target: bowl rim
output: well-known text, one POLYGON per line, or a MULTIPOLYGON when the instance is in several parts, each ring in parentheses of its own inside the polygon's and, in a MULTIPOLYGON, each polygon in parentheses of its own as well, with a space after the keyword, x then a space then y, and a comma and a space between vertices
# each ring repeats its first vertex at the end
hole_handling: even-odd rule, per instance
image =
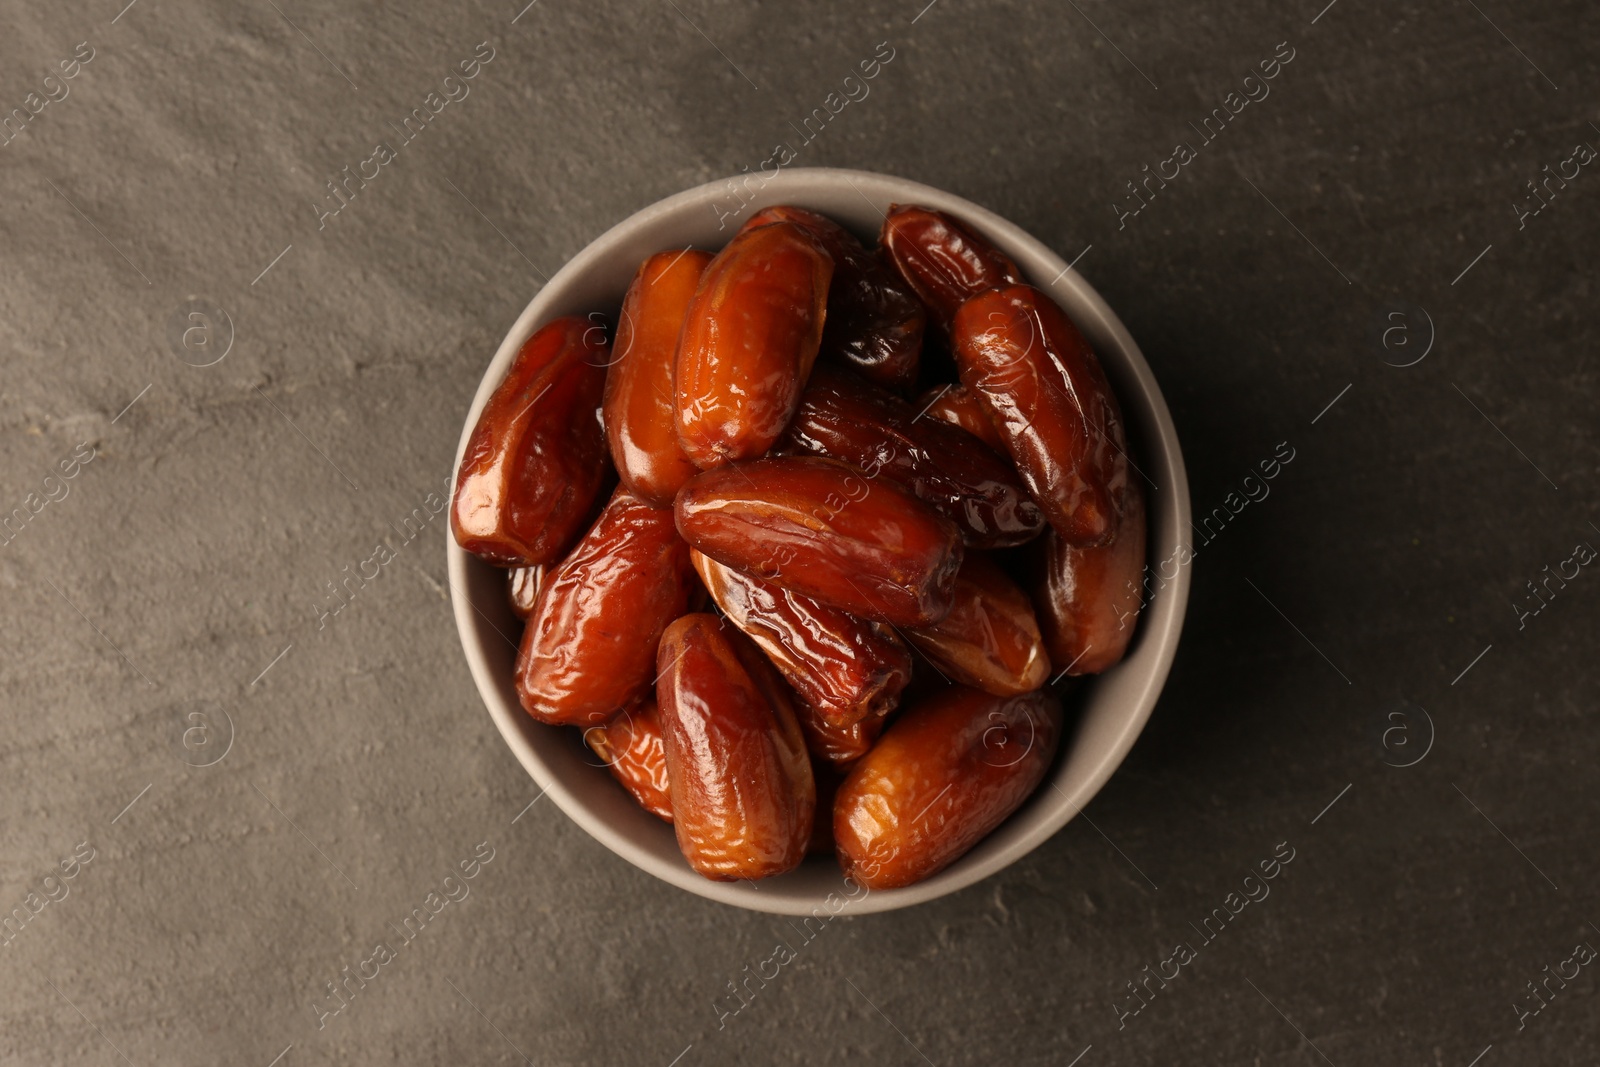
MULTIPOLYGON (((805 206, 804 182, 845 183, 870 202, 860 184, 892 188, 894 202, 919 204, 949 212, 1004 247, 1024 248, 1055 276, 1040 288, 1057 299, 1080 328, 1087 313, 1114 343, 1125 374, 1138 382, 1141 414, 1147 425, 1146 453, 1158 449, 1167 474, 1168 489, 1154 488, 1149 506, 1152 528, 1162 508, 1172 512, 1174 537, 1158 542, 1153 528, 1147 540, 1146 563, 1189 544, 1184 534, 1191 526, 1190 496, 1178 434, 1158 382, 1134 339, 1112 309, 1076 269, 1036 237, 987 208, 923 183, 879 172, 829 167, 788 167, 762 176, 765 184, 751 206, 790 202, 805 206), (785 188, 796 190, 792 200, 782 197, 785 188)), ((905 888, 872 891, 845 899, 851 915, 899 909, 955 892, 995 874, 1042 844, 1078 815, 1120 766, 1147 723, 1172 667, 1187 605, 1192 569, 1186 562, 1152 594, 1141 613, 1137 643, 1153 645, 1152 664, 1129 698, 1134 706, 1104 754, 1070 793, 1055 785, 1061 801, 1005 847, 970 863, 981 844, 932 877, 905 888)), ((445 536, 453 617, 475 685, 500 734, 527 773, 567 816, 614 853, 650 874, 701 897, 752 910, 789 915, 812 915, 824 900, 804 902, 754 890, 751 883, 709 881, 684 864, 671 865, 636 844, 569 790, 523 731, 536 724, 521 707, 504 699, 493 668, 475 635, 474 605, 467 592, 469 566, 480 563, 445 536)), ((550 313, 565 285, 581 277, 615 246, 657 221, 725 196, 748 173, 706 182, 651 203, 616 223, 574 255, 537 291, 512 324, 484 372, 467 413, 452 466, 451 493, 467 443, 489 396, 503 379, 520 347, 550 313)), ((1062 765, 1061 753, 1021 811, 1035 805, 1062 765)), ((1119 399, 1128 407, 1127 389, 1119 389, 1119 399)), ((1073 739, 1070 720, 1064 745, 1073 739)), ((1025 267, 1025 280, 1039 284, 1025 267)))

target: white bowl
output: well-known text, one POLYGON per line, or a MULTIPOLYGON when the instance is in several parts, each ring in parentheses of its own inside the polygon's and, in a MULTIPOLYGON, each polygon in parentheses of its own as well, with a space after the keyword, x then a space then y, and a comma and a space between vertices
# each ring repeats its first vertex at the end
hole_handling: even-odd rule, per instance
MULTIPOLYGON (((1160 584, 1144 611, 1125 661, 1084 685, 1074 696, 1060 753, 1046 780, 1024 806, 981 843, 942 872, 911 887, 870 892, 843 877, 833 857, 810 857, 796 871, 756 883, 709 881, 692 871, 679 852, 671 827, 642 810, 569 730, 540 725, 521 709, 512 680, 519 624, 509 609, 505 572, 468 555, 447 538, 448 569, 457 626, 476 685, 503 738, 529 774, 568 816, 621 857, 673 885, 704 897, 749 909, 791 915, 876 912, 904 907, 952 893, 999 871, 1048 839, 1086 805, 1125 758, 1151 713, 1175 654, 1190 585, 1187 565, 1160 584)), ((1176 432, 1157 383, 1128 331, 1090 285, 1057 254, 1011 223, 964 199, 908 180, 874 173, 830 168, 797 168, 703 185, 657 202, 619 223, 578 253, 534 297, 511 328, 485 372, 463 427, 456 465, 481 411, 526 339, 541 325, 561 315, 601 312, 613 317, 640 262, 657 251, 692 246, 716 251, 757 209, 789 203, 822 213, 867 239, 873 238, 890 203, 915 204, 950 212, 1011 255, 1028 281, 1050 293, 1093 344, 1121 401, 1134 458, 1150 481, 1148 559, 1171 570, 1191 521, 1188 487, 1176 432)))

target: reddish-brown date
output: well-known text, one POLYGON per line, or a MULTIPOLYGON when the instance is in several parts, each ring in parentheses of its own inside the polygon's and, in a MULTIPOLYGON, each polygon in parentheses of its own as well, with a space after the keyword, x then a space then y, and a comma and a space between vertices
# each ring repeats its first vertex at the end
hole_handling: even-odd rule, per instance
POLYGON ((834 804, 834 832, 840 863, 848 877, 873 890, 911 885, 944 869, 1004 821, 1037 787, 1051 763, 1060 736, 1062 716, 1059 702, 1045 690, 1005 699, 963 687, 952 687, 901 714, 840 785, 834 804))
POLYGON ((461 459, 451 513, 451 526, 457 544, 492 563, 510 566, 554 563, 577 536, 590 516, 608 475, 605 440, 598 416, 609 358, 603 328, 583 318, 574 316, 555 320, 537 331, 522 347, 506 377, 485 405, 461 459))
POLYGON ((947 213, 915 206, 892 205, 881 229, 880 244, 892 264, 927 308, 931 320, 942 330, 948 330, 959 306, 978 292, 1022 281, 1018 267, 1005 253, 947 213))
POLYGON ((922 415, 911 404, 841 368, 819 365, 813 374, 793 423, 779 446, 786 452, 829 456, 851 464, 872 478, 881 474, 899 484, 958 524, 968 545, 981 548, 1014 546, 1033 539, 1045 526, 1044 516, 1010 462, 961 428, 922 415))
POLYGON ((698 470, 683 451, 677 439, 673 375, 678 339, 688 307, 711 255, 694 249, 658 253, 642 263, 624 298, 605 386, 603 412, 610 454, 623 484, 643 500, 659 507, 669 507, 678 487, 698 470))
POLYGON ((690 557, 706 588, 727 619, 758 644, 794 690, 802 705, 815 712, 821 721, 845 729, 873 715, 882 715, 892 708, 911 676, 911 653, 889 627, 857 617, 726 566, 696 551, 690 557))
POLYGON ((766 208, 753 216, 744 229, 785 221, 802 227, 817 239, 833 260, 834 272, 828 293, 826 324, 820 348, 824 357, 839 359, 879 386, 900 391, 910 390, 917 377, 926 318, 923 305, 898 276, 852 234, 832 220, 802 208, 784 205, 766 208))
POLYGON ((1030 286, 1018 285, 978 294, 960 308, 951 331, 961 382, 987 402, 1011 457, 1054 530, 1070 544, 1101 544, 1113 536, 1128 480, 1128 464, 1120 410, 1094 352, 1078 330, 1049 296, 1030 286))
POLYGON ((807 747, 814 759, 838 766, 849 764, 865 755, 883 731, 887 712, 876 713, 849 725, 842 725, 824 718, 813 708, 802 703, 797 705, 796 712, 807 747))
POLYGON ((689 548, 675 532, 672 511, 652 507, 619 487, 593 527, 545 582, 523 635, 516 666, 516 685, 523 707, 538 721, 559 725, 599 725, 648 691, 653 676, 656 645, 667 624, 685 612, 698 583, 689 560, 689 548))
POLYGON ((958 384, 947 383, 927 390, 915 401, 915 406, 928 417, 935 418, 958 427, 979 438, 997 453, 1003 456, 1008 455, 1008 451, 985 402, 970 390, 958 384))
POLYGON ((668 627, 659 644, 657 694, 669 776, 675 831, 680 848, 692 868, 713 880, 757 879, 789 871, 803 859, 812 831, 816 797, 813 774, 787 688, 757 647, 736 629, 710 613, 685 614, 668 627))
POLYGON ((1013 696, 1040 688, 1049 678, 1050 664, 1033 607, 1026 593, 993 561, 984 555, 972 553, 967 556, 958 575, 954 605, 946 618, 930 627, 907 630, 906 637, 950 679, 994 695, 1013 696))
POLYGON ((603 725, 589 727, 582 732, 585 743, 609 768, 614 777, 644 809, 669 823, 673 821, 670 786, 657 707, 653 696, 647 696, 634 706, 618 713, 603 725))
POLYGON ((888 479, 872 479, 843 462, 819 457, 773 457, 701 473, 681 488, 674 507, 679 531, 691 545, 718 562, 855 615, 906 627, 935 623, 950 610, 963 549, 958 527, 888 479))
POLYGON ((525 621, 532 615, 546 570, 544 565, 514 567, 508 572, 510 601, 514 614, 520 619, 525 621))
POLYGON ((825 303, 833 267, 827 252, 806 231, 790 223, 780 222, 738 233, 708 264, 685 317, 677 349, 675 371, 676 430, 683 452, 701 469, 764 454, 788 426, 817 355, 826 315, 825 303))
POLYGON ((1071 675, 1097 674, 1118 663, 1126 653, 1142 607, 1146 544, 1146 514, 1143 494, 1137 483, 1130 483, 1124 498, 1124 508, 1114 540, 1110 544, 1086 547, 1072 545, 1052 532, 1041 543, 1041 573, 1033 595, 1043 636, 1052 661, 1071 675))

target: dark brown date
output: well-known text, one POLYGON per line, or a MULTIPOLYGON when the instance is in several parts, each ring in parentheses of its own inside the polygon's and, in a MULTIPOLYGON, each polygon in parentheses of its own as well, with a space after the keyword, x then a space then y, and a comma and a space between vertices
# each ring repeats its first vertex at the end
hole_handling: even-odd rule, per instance
POLYGON ((893 707, 911 675, 911 655, 905 646, 885 624, 864 620, 726 566, 696 551, 690 557, 705 587, 726 618, 757 643, 795 691, 802 705, 814 711, 820 720, 845 729, 871 716, 885 714, 893 707))
POLYGON ((954 681, 1003 697, 1038 690, 1050 677, 1050 663, 1029 596, 991 559, 974 553, 967 555, 957 579, 954 607, 944 620, 930 627, 910 629, 905 636, 946 675, 954 681))
POLYGON ((807 856, 821 855, 825 856, 837 854, 832 832, 832 818, 833 800, 844 775, 829 762, 813 760, 812 766, 817 796, 812 834, 807 847, 807 856))
POLYGON ((1074 546, 1052 533, 1042 543, 1042 573, 1033 595, 1044 640, 1052 661, 1070 675, 1098 674, 1121 661, 1132 638, 1142 606, 1147 530, 1144 496, 1137 482, 1129 484, 1115 538, 1110 544, 1086 547, 1074 546))
POLYGON ((886 713, 875 714, 847 726, 823 718, 816 710, 803 704, 797 705, 796 712, 808 750, 814 758, 836 766, 846 765, 864 756, 883 732, 886 713))
POLYGON ((901 279, 847 230, 822 215, 794 206, 773 206, 754 214, 744 230, 785 220, 803 228, 816 238, 833 260, 834 272, 828 293, 826 324, 821 345, 822 356, 843 361, 864 377, 885 389, 908 391, 917 379, 926 315, 922 304, 901 279))
POLYGON ((943 870, 1003 822, 1040 784, 1052 760, 1059 740, 1062 719, 1060 703, 1045 690, 1005 699, 962 687, 953 687, 903 713, 841 783, 834 805, 834 833, 840 862, 847 876, 872 890, 907 886, 943 870))
POLYGON ((819 365, 813 374, 795 418, 779 447, 786 452, 829 456, 851 464, 871 478, 880 474, 898 483, 956 523, 970 546, 982 548, 1014 546, 1032 539, 1045 527, 1044 516, 1010 462, 962 429, 922 415, 912 405, 840 368, 819 365))
POLYGON ((520 619, 526 621, 533 612, 546 569, 543 565, 512 568, 508 573, 510 600, 513 612, 520 619))
POLYGON ((781 679, 752 642, 715 615, 686 614, 668 627, 659 644, 657 694, 671 789, 674 824, 679 847, 693 869, 713 880, 757 879, 789 871, 803 859, 812 830, 816 798, 813 774, 789 695, 781 679))
POLYGON ((559 725, 601 724, 649 690, 654 671, 656 646, 667 625, 685 611, 698 584, 689 560, 689 547, 676 535, 672 512, 651 507, 620 487, 593 527, 545 582, 523 635, 516 666, 516 685, 523 707, 538 721, 559 725))
POLYGON ((678 530, 691 545, 718 562, 850 613, 896 625, 915 626, 936 622, 949 612, 963 549, 958 527, 888 479, 871 479, 846 463, 818 457, 774 457, 704 472, 685 484, 674 503, 678 530))
POLYGON ((999 455, 1006 456, 1008 451, 985 402, 965 386, 947 383, 925 391, 915 402, 917 408, 928 417, 932 417, 959 427, 979 438, 999 455))
POLYGON ((673 821, 670 785, 657 707, 653 696, 647 696, 632 708, 620 712, 603 725, 589 727, 583 731, 584 741, 593 752, 604 761, 616 779, 646 810, 669 823, 673 821))
POLYGON ((828 254, 806 231, 790 223, 780 222, 738 233, 706 268, 686 315, 678 345, 675 370, 676 432, 685 454, 701 469, 764 454, 788 426, 817 355, 827 313, 825 303, 833 268, 828 254))
POLYGON ((678 339, 687 309, 711 256, 696 249, 658 253, 643 262, 624 298, 604 391, 604 422, 611 456, 623 484, 642 499, 658 507, 669 507, 678 487, 698 470, 679 445, 675 426, 674 369, 678 339))
POLYGON ((1005 253, 953 217, 943 212, 914 206, 892 205, 881 230, 880 243, 889 260, 927 309, 931 320, 941 331, 948 331, 958 308, 965 300, 982 291, 1023 281, 1018 267, 1005 253))
POLYGON ((1113 536, 1128 481, 1128 464, 1120 408, 1092 349, 1077 328, 1047 295, 1030 286, 1018 285, 977 295, 962 306, 954 322, 952 339, 962 383, 985 399, 1014 463, 1055 531, 1068 543, 1083 545, 1102 544, 1113 536))

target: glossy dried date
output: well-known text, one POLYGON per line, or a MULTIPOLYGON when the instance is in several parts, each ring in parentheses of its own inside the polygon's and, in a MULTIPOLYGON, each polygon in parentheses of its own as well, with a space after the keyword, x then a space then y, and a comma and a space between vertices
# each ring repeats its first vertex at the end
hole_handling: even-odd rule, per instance
POLYGON ((602 491, 608 474, 604 434, 598 417, 608 358, 603 329, 583 318, 574 316, 555 320, 537 331, 522 347, 506 377, 484 407, 461 459, 451 511, 451 528, 460 547, 494 563, 510 566, 553 563, 580 533, 602 491))
POLYGON ((882 473, 957 523, 967 544, 981 548, 1010 547, 1033 539, 1045 526, 1044 516, 1010 462, 962 429, 922 415, 912 405, 840 368, 819 366, 814 372, 793 423, 780 444, 783 451, 829 456, 851 464, 871 478, 882 473))
POLYGON ((898 625, 925 625, 941 620, 950 608, 963 549, 957 526, 887 479, 871 479, 844 463, 819 457, 774 457, 704 472, 686 483, 674 503, 678 530, 691 545, 718 562, 850 613, 898 625))
POLYGON ((941 871, 993 830, 1025 801, 1045 776, 1059 740, 1062 716, 1059 702, 1044 690, 1006 699, 955 686, 903 713, 841 783, 834 805, 834 831, 840 863, 848 877, 873 890, 907 886, 941 871))
POLYGON ((881 230, 880 243, 890 262, 927 308, 931 319, 942 331, 948 331, 959 306, 978 292, 1023 281, 1019 268, 1003 251, 947 213, 915 206, 892 205, 881 230))
POLYGON ((957 682, 998 696, 1011 696, 1039 689, 1050 677, 1050 662, 1033 608, 1026 593, 992 560, 980 554, 968 554, 958 575, 954 605, 944 620, 930 627, 909 629, 905 635, 942 673, 957 682))
POLYGON ((669 507, 678 487, 698 470, 679 445, 675 424, 674 369, 678 339, 685 316, 711 255, 693 249, 658 253, 642 263, 624 298, 604 391, 604 422, 611 456, 622 482, 636 495, 658 507, 669 507))
POLYGON ((589 727, 582 732, 585 743, 608 767, 615 778, 644 809, 669 823, 673 821, 670 785, 657 707, 653 695, 645 698, 632 708, 621 711, 603 725, 589 727))
POLYGON ((781 222, 738 233, 707 267, 684 320, 677 351, 675 371, 676 431, 685 454, 701 469, 762 455, 777 440, 793 415, 817 355, 826 315, 825 302, 833 269, 831 259, 815 239, 797 225, 781 222))
POLYGON ((830 219, 802 208, 784 205, 766 208, 753 216, 744 229, 785 221, 802 227, 817 239, 833 260, 834 272, 828 293, 826 324, 820 349, 823 357, 839 359, 882 388, 909 391, 917 377, 926 318, 924 307, 902 280, 848 231, 830 219))
POLYGON ((808 750, 814 758, 836 766, 848 764, 864 756, 883 732, 887 712, 876 713, 849 725, 844 725, 825 719, 813 708, 801 703, 795 708, 800 727, 808 750))
POLYGON ((512 568, 508 573, 510 600, 513 612, 520 619, 526 621, 533 612, 546 569, 543 565, 512 568))
POLYGON ((1074 546, 1052 533, 1042 543, 1042 572, 1033 595, 1043 636, 1052 661, 1071 675, 1098 674, 1122 660, 1133 635, 1143 600, 1142 576, 1146 563, 1146 513, 1143 494, 1137 483, 1129 484, 1115 539, 1110 544, 1087 547, 1074 546))
POLYGON ((795 691, 801 703, 819 716, 820 720, 844 729, 870 716, 884 714, 893 707, 911 675, 911 655, 905 646, 885 624, 867 621, 726 566, 696 551, 690 557, 705 587, 726 618, 757 643, 795 691))
POLYGON ((516 685, 523 707, 538 721, 560 725, 601 724, 647 691, 653 678, 656 644, 667 625, 685 611, 698 584, 689 561, 689 547, 676 535, 672 512, 650 506, 619 487, 593 527, 546 581, 525 630, 516 663, 516 685))
POLYGON ((1055 531, 1070 544, 1101 544, 1113 536, 1128 480, 1128 464, 1120 410, 1094 352, 1078 330, 1049 296, 1030 286, 1018 285, 977 295, 962 306, 953 324, 952 339, 962 383, 985 399, 1012 458, 1055 531))
POLYGON ((781 679, 752 641, 712 614, 689 614, 670 625, 659 644, 657 694, 670 781, 675 831, 680 848, 693 869, 713 880, 757 879, 790 870, 802 861, 812 830, 816 796, 812 769, 788 693, 781 679))
POLYGON ((959 427, 979 438, 999 455, 1009 455, 1006 446, 984 401, 963 385, 946 383, 928 390, 917 399, 914 405, 928 417, 932 417, 959 427))

